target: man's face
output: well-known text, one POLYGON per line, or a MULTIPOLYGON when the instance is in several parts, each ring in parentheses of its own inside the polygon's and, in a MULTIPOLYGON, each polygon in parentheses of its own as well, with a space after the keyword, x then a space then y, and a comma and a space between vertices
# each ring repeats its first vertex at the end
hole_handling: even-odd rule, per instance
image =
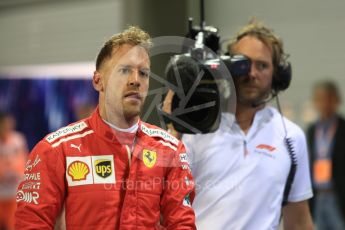
POLYGON ((254 37, 250 36, 245 36, 234 45, 232 52, 236 54, 241 54, 247 56, 252 62, 250 71, 248 76, 244 76, 238 77, 234 79, 237 95, 237 99, 238 103, 246 105, 251 105, 259 102, 264 99, 269 95, 271 88, 273 72, 272 53, 271 49, 258 39, 254 37))
POLYGON ((315 89, 313 97, 314 105, 315 108, 319 114, 321 118, 322 119, 326 119, 330 117, 335 114, 338 108, 339 102, 339 101, 335 93, 331 92, 328 90, 320 87, 320 88, 315 89))
POLYGON ((14 117, 8 116, 0 120, 0 138, 5 138, 13 129, 14 131, 15 126, 15 122, 13 118, 14 117))
POLYGON ((99 70, 102 79, 104 92, 100 92, 104 94, 103 112, 105 110, 106 119, 110 122, 116 124, 123 119, 128 120, 138 117, 142 108, 147 94, 149 85, 150 63, 148 54, 143 47, 125 44, 117 48, 113 52, 112 57, 108 60, 106 60, 100 71, 99 70))

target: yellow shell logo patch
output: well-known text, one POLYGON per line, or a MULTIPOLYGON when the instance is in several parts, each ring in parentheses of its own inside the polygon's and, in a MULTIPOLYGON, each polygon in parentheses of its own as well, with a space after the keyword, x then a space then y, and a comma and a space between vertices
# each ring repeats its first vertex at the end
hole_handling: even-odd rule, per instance
POLYGON ((146 167, 151 168, 155 165, 157 158, 157 153, 153 151, 145 149, 143 151, 143 161, 146 167))
POLYGON ((87 175, 91 172, 90 171, 88 165, 81 161, 75 161, 71 163, 68 168, 68 175, 71 176, 71 177, 73 181, 78 181, 85 180, 87 175))

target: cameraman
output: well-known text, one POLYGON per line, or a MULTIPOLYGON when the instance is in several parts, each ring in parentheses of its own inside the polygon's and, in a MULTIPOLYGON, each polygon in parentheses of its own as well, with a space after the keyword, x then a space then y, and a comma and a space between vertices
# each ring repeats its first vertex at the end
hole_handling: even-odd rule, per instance
MULTIPOLYGON (((271 29, 258 22, 254 21, 243 27, 235 39, 229 46, 229 53, 234 54, 241 54, 247 57, 251 62, 251 67, 247 76, 241 76, 234 79, 237 97, 236 110, 235 114, 223 114, 219 128, 215 133, 191 135, 183 135, 182 139, 186 146, 197 190, 193 206, 196 213, 197 229, 263 230, 272 229, 278 229, 280 218, 283 214, 285 229, 313 229, 307 201, 312 195, 305 135, 299 127, 281 115, 276 109, 266 105, 270 98, 275 96, 278 92, 288 87, 290 79, 279 79, 286 76, 279 76, 279 69, 283 68, 286 63, 286 55, 284 54, 282 41, 273 34, 271 29), (284 200, 284 193, 290 173, 293 159, 296 163, 296 172, 290 183, 290 188, 284 200), (286 139, 291 148, 287 150, 286 139)), ((169 100, 173 96, 170 91, 164 103, 164 110, 169 112, 169 100)))

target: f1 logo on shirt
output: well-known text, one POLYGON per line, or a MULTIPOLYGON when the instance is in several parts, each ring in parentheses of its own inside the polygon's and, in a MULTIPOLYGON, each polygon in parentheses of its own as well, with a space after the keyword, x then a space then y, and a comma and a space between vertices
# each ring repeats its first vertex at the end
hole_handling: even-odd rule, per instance
POLYGON ((276 151, 275 150, 276 148, 272 146, 265 144, 260 144, 256 146, 256 149, 266 150, 270 152, 276 151))
POLYGON ((274 159, 277 157, 273 154, 275 152, 276 148, 272 146, 265 144, 260 144, 258 145, 257 145, 254 151, 256 153, 267 156, 274 159))
POLYGON ((113 184, 116 182, 115 175, 115 170, 113 156, 111 155, 102 155, 98 156, 73 157, 66 157, 66 175, 67 181, 69 186, 75 186, 95 184, 113 184))

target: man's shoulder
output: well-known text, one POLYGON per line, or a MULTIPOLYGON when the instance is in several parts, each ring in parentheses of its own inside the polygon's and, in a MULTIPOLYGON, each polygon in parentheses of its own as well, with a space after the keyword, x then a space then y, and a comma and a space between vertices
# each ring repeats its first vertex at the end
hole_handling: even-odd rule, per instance
POLYGON ((297 124, 289 119, 285 117, 284 116, 284 121, 286 125, 286 130, 287 128, 288 135, 298 137, 303 137, 304 139, 305 135, 305 134, 302 128, 297 124))
POLYGON ((282 116, 278 110, 272 107, 269 108, 273 115, 274 116, 275 124, 279 125, 285 133, 285 127, 288 134, 290 136, 303 136, 305 135, 304 132, 300 126, 291 120, 287 117, 283 115, 283 120, 281 116, 282 116))
POLYGON ((94 132, 91 128, 88 119, 83 119, 63 127, 55 131, 50 133, 43 138, 41 142, 44 142, 53 147, 56 147, 62 143, 72 139, 80 138, 85 137, 85 136, 94 132))
MULTIPOLYGON (((189 145, 197 146, 201 148, 204 148, 205 145, 209 145, 212 140, 214 140, 219 139, 224 137, 224 132, 220 126, 216 131, 208 133, 188 134, 183 134, 182 137, 182 141, 186 146, 189 145)), ((228 132, 226 136, 233 135, 233 133, 232 132, 228 132)))
POLYGON ((339 115, 337 115, 338 119, 338 121, 340 125, 345 127, 345 120, 343 116, 339 115))
POLYGON ((169 133, 165 130, 159 127, 148 123, 142 122, 141 121, 140 129, 143 134, 153 140, 157 141, 164 145, 165 144, 171 144, 176 147, 178 146, 180 141, 175 137, 169 133))

